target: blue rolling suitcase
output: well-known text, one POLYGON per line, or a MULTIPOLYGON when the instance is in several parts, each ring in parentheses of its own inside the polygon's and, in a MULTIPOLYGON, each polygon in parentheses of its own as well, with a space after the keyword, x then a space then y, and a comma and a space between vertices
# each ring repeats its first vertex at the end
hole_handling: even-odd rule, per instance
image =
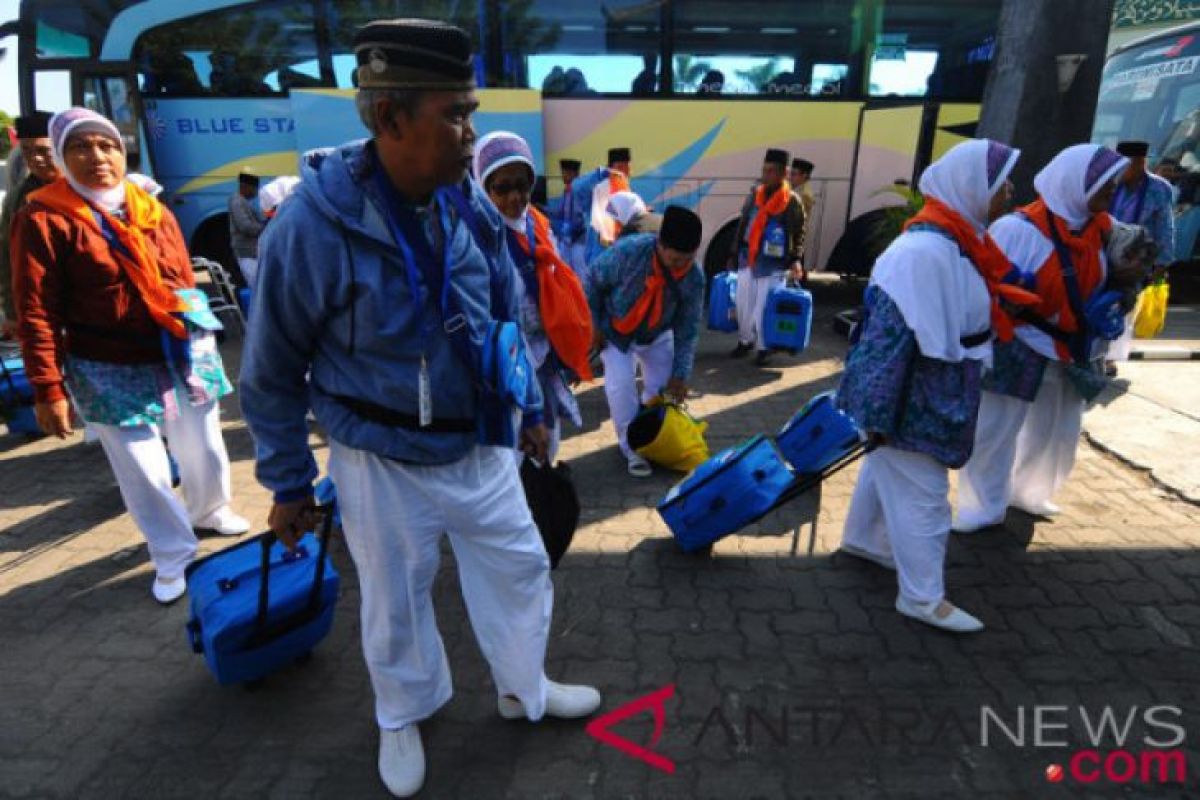
POLYGON ((854 450, 862 439, 862 435, 853 420, 836 407, 834 392, 826 392, 815 396, 782 427, 775 438, 776 444, 792 468, 799 474, 814 474, 819 473, 854 450))
POLYGON ((42 434, 34 412, 34 393, 27 377, 22 359, 18 357, 0 358, 0 370, 3 374, 3 378, 0 382, 0 408, 4 408, 4 417, 10 433, 42 434))
POLYGON ((812 295, 807 291, 797 287, 779 286, 769 292, 765 308, 762 328, 763 344, 768 349, 785 350, 795 354, 804 350, 809 343, 811 330, 812 308, 812 295))
POLYGON ((666 495, 657 509, 685 553, 698 550, 737 530, 770 510, 793 483, 794 474, 772 440, 760 434, 735 447, 720 452, 701 465, 666 495))
POLYGON ((255 681, 291 662, 303 659, 329 633, 339 589, 339 576, 328 558, 328 545, 334 517, 331 507, 324 508, 320 535, 305 534, 291 553, 269 532, 192 563, 185 572, 192 610, 187 630, 193 650, 204 655, 209 667, 221 685, 255 681))
POLYGON ((712 281, 709 302, 707 324, 708 329, 723 332, 733 332, 737 330, 738 326, 736 315, 737 273, 730 271, 726 271, 718 274, 712 281))

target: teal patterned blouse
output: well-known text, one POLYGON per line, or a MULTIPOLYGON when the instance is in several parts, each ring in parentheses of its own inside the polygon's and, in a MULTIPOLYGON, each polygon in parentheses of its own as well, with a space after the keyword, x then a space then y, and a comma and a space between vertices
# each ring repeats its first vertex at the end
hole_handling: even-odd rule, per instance
POLYGON ((202 405, 230 394, 233 388, 226 375, 212 333, 193 339, 191 370, 182 375, 165 363, 133 365, 95 361, 68 356, 65 369, 66 386, 80 415, 86 422, 124 427, 160 424, 163 420, 178 418, 181 401, 194 406, 202 405))

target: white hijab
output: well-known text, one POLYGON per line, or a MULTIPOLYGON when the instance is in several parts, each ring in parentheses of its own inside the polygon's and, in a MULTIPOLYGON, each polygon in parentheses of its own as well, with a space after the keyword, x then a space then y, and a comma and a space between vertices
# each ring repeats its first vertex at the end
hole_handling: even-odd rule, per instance
POLYGON ((631 191, 622 191, 612 194, 609 198, 606 210, 613 217, 623 226, 628 225, 632 218, 647 211, 644 201, 635 193, 631 191))
POLYGON ((1034 187, 1051 211, 1066 221, 1071 229, 1077 230, 1085 224, 1092 214, 1087 205, 1092 196, 1124 171, 1129 163, 1128 159, 1103 146, 1091 144, 1080 144, 1066 148, 1051 160, 1034 178, 1034 187))
POLYGON ((981 235, 986 229, 991 198, 1001 187, 1017 161, 1020 151, 985 139, 978 139, 960 143, 926 169, 920 178, 919 187, 922 194, 934 197, 952 208, 969 221, 981 235))
MULTIPOLYGON (((954 364, 968 358, 990 363, 991 343, 965 348, 960 339, 990 328, 991 301, 985 283, 954 242, 935 232, 910 231, 902 235, 879 257, 870 279, 894 301, 916 338, 921 354, 954 364)), ((973 140, 957 145, 925 170, 919 184, 922 192, 943 202, 968 220, 982 238, 986 227, 991 197, 1001 188, 1017 161, 1020 151, 990 140, 973 140)))

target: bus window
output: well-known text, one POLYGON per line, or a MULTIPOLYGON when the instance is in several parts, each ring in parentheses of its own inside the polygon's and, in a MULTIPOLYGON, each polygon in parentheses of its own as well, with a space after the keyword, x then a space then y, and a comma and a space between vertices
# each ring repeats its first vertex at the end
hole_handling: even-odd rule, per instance
POLYGON ((661 73, 659 65, 661 0, 616 0, 610 3, 565 2, 561 0, 503 0, 500 4, 501 49, 504 55, 502 82, 508 86, 541 89, 544 94, 554 96, 584 96, 605 93, 652 95, 661 91, 661 73))
POLYGON ((138 0, 40 0, 21 4, 23 15, 31 12, 35 18, 35 44, 37 57, 45 59, 85 59, 99 54, 104 39, 115 16, 138 0))
POLYGON ((994 48, 994 33, 999 22, 1000 0, 969 0, 953 3, 952 10, 944 0, 887 0, 883 5, 882 25, 877 33, 869 72, 869 93, 873 96, 929 97, 977 102, 981 99, 994 48))
POLYGON ((673 39, 675 48, 673 79, 675 93, 706 95, 768 95, 784 97, 836 96, 844 95, 851 62, 859 56, 852 54, 857 3, 833 3, 822 0, 731 2, 724 0, 679 0, 674 3, 673 39))
POLYGON ((134 57, 141 75, 141 89, 145 96, 188 96, 207 95, 233 97, 279 95, 292 88, 321 85, 315 30, 311 2, 285 2, 259 4, 190 18, 151 29, 138 39, 134 49, 134 57))
POLYGON ((340 88, 354 87, 353 79, 355 60, 353 52, 353 38, 358 28, 373 20, 415 16, 448 21, 462 28, 470 34, 477 61, 482 58, 479 54, 479 30, 481 22, 478 16, 479 3, 456 0, 425 0, 415 10, 411 3, 394 0, 329 0, 325 3, 333 60, 335 85, 340 88))

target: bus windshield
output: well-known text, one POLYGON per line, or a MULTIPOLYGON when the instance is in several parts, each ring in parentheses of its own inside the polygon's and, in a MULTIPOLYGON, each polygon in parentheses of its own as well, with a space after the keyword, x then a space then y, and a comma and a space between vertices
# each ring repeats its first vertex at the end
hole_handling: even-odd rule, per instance
POLYGON ((1110 58, 1104 69, 1093 133, 1093 141, 1113 147, 1120 140, 1144 140, 1150 144, 1152 164, 1165 157, 1178 161, 1186 169, 1200 168, 1196 150, 1197 111, 1200 107, 1200 24, 1119 51, 1110 58))

